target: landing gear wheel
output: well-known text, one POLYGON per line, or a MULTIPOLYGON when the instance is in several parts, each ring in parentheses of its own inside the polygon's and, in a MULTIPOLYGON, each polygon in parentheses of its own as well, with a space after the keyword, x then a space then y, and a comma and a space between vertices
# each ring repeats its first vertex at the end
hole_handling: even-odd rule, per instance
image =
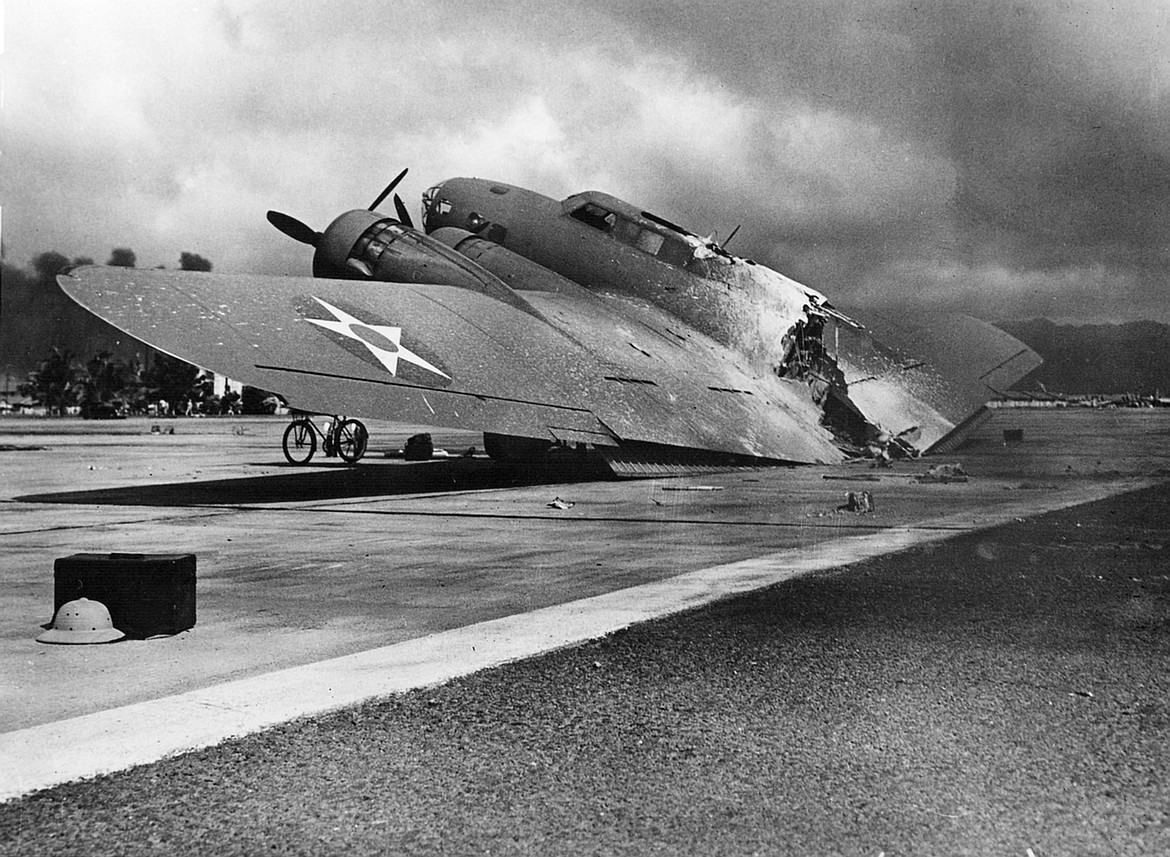
POLYGON ((315 454, 317 442, 313 426, 306 420, 296 420, 287 427, 283 435, 282 446, 285 457, 292 464, 307 464, 315 454))
POLYGON ((355 419, 345 419, 337 429, 337 451, 341 458, 348 464, 356 464, 364 455, 368 441, 368 432, 363 423, 355 419))

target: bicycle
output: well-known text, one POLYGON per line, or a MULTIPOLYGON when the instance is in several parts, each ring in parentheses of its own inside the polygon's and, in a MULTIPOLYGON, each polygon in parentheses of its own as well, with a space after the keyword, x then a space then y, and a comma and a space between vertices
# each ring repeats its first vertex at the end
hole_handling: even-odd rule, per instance
POLYGON ((330 415, 328 427, 324 430, 314 421, 312 413, 297 413, 286 429, 282 439, 283 454, 291 464, 301 465, 308 464, 316 452, 319 436, 325 457, 338 456, 349 465, 355 464, 364 456, 368 442, 368 431, 361 421, 337 415, 330 415))

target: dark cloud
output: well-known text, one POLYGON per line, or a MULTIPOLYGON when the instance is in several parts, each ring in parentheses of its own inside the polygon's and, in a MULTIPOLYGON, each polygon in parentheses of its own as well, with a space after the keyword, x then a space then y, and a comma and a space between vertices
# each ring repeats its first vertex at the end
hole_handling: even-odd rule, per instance
POLYGON ((488 175, 560 196, 588 187, 607 190, 702 231, 725 235, 740 224, 733 248, 826 291, 878 302, 919 301, 995 317, 1007 314, 1170 319, 1165 293, 1170 262, 1170 11, 1162 4, 1109 5, 1089 2, 847 2, 742 0, 733 4, 605 0, 569 5, 517 2, 401 2, 389 5, 231 0, 191 4, 46 2, 18 5, 9 13, 4 142, 5 246, 18 261, 46 249, 103 257, 113 245, 132 246, 145 264, 172 263, 179 250, 195 248, 220 270, 304 271, 308 259, 262 221, 266 208, 280 208, 319 226, 344 208, 366 204, 403 165, 412 169, 401 190, 409 198, 448 175, 488 175))
MULTIPOLYGON (((1062 293, 1074 298, 1068 305, 1091 307, 1091 288, 1073 284, 1102 281, 1130 284, 1121 290, 1137 312, 1167 315, 1163 292, 1170 263, 1170 30, 1170 11, 1163 4, 1025 3, 821 3, 739 3, 734 10, 694 3, 683 12, 673 4, 603 3, 606 12, 640 32, 645 42, 692 58, 695 67, 721 81, 729 91, 781 116, 796 110, 830 113, 883 131, 871 140, 856 138, 853 154, 861 168, 881 169, 881 147, 896 139, 928 161, 933 157, 949 164, 953 179, 940 213, 937 184, 861 221, 821 209, 770 234, 774 254, 804 275, 856 283, 867 296, 902 293, 970 306, 972 300, 952 282, 964 271, 984 289, 992 279, 1005 302, 987 305, 984 315, 1009 305, 1013 311, 1048 311, 1062 293), (954 276, 931 280, 929 260, 951 262, 954 276)), ((762 183, 792 170, 778 158, 757 160, 762 183)), ((1126 312, 1113 305, 1102 312, 1126 312)))

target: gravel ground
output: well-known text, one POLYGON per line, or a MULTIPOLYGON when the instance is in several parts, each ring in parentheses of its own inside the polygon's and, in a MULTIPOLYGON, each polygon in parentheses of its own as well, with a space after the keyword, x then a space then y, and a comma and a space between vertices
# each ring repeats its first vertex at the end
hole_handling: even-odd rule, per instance
POLYGON ((110 776, 48 790, 0 806, 0 854, 208 854, 883 854, 1170 854, 1170 703, 1170 497, 1162 486, 794 581, 571 649, 110 776))

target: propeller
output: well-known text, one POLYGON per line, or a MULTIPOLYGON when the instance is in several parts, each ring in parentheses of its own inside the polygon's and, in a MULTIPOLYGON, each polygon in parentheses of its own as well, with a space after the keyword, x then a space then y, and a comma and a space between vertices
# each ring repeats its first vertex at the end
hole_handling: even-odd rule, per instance
MULTIPOLYGON (((268 210, 266 219, 283 234, 301 243, 316 247, 323 235, 297 219, 278 211, 268 210)), ((408 172, 408 168, 404 168, 385 188, 367 209, 373 212, 394 190, 408 172)), ((414 227, 406 206, 398 195, 394 194, 393 201, 399 220, 410 229, 414 227)))
POLYGON ((409 213, 404 203, 398 194, 394 194, 393 200, 399 221, 407 227, 413 229, 414 227, 409 213))
POLYGON ((268 221, 276 228, 287 236, 299 242, 315 247, 322 237, 322 233, 316 231, 302 222, 286 214, 276 211, 270 210, 266 213, 268 221))
POLYGON ((373 211, 392 193, 395 188, 405 176, 408 172, 408 168, 404 168, 389 184, 374 201, 370 206, 368 210, 373 211))

